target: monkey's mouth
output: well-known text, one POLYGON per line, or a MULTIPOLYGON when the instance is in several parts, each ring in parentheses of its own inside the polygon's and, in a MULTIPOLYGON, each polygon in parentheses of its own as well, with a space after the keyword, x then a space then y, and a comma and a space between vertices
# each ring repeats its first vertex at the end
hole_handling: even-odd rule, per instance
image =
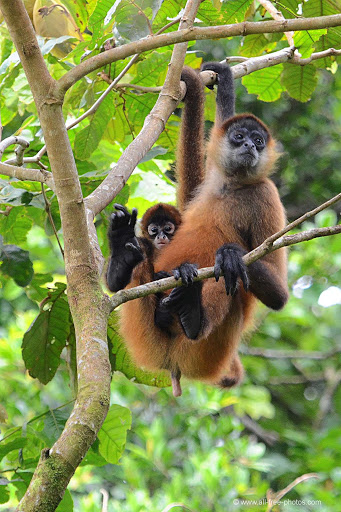
POLYGON ((158 241, 156 242, 155 243, 156 247, 159 249, 167 245, 168 243, 168 241, 158 241))

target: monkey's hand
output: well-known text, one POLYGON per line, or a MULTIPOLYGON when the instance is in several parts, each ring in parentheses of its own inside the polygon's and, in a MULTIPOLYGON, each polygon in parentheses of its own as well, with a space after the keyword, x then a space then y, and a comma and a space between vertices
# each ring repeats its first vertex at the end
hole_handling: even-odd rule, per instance
POLYGON ((130 261, 135 265, 144 259, 143 253, 135 235, 135 227, 137 215, 137 209, 133 208, 131 215, 126 208, 119 204, 115 204, 115 209, 118 211, 111 215, 110 224, 108 235, 112 252, 118 253, 120 251, 126 249, 126 259, 130 261))
MULTIPOLYGON (((201 70, 202 71, 212 71, 216 73, 217 75, 216 83, 222 82, 224 80, 231 80, 233 85, 233 78, 230 66, 226 63, 214 62, 207 62, 202 65, 201 70)), ((213 85, 207 85, 206 87, 212 90, 213 89, 213 85)))
POLYGON ((108 236, 111 253, 107 273, 107 280, 108 288, 112 291, 117 291, 124 288, 130 281, 133 269, 140 262, 145 259, 142 250, 135 235, 135 227, 137 215, 137 210, 133 208, 131 215, 126 208, 119 204, 115 204, 116 212, 111 215, 110 224, 108 232, 108 236))
POLYGON ((173 270, 174 279, 181 278, 185 286, 173 289, 169 296, 160 301, 160 306, 172 313, 178 315, 182 327, 187 337, 194 340, 198 337, 201 328, 202 320, 201 294, 202 282, 193 282, 193 278, 197 276, 197 265, 185 263, 173 270))
POLYGON ((215 260, 214 273, 216 281, 218 281, 222 270, 225 281, 225 286, 227 295, 233 295, 236 293, 238 282, 238 278, 240 278, 243 284, 245 291, 248 291, 249 285, 249 280, 246 266, 242 258, 246 251, 236 244, 230 243, 232 244, 225 244, 217 250, 215 260))

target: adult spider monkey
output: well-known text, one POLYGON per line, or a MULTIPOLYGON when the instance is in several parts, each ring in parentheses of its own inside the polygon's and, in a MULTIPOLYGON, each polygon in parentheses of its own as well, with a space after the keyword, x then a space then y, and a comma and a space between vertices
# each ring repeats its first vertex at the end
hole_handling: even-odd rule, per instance
MULTIPOLYGON (((277 250, 246 268, 241 257, 257 246, 269 236, 282 228, 285 223, 285 214, 275 186, 268 176, 271 172, 279 155, 276 149, 276 143, 269 130, 261 121, 251 114, 234 115, 235 102, 232 73, 228 66, 217 63, 211 63, 203 65, 203 70, 212 70, 218 74, 217 112, 208 147, 205 177, 197 192, 184 211, 181 225, 177 231, 172 242, 156 257, 155 270, 168 272, 178 267, 185 261, 192 261, 203 267, 215 265, 216 283, 213 279, 205 280, 202 289, 202 312, 200 320, 200 331, 195 342, 190 341, 177 323, 171 337, 167 336, 153 325, 153 311, 137 307, 134 300, 125 304, 122 309, 121 332, 137 363, 150 369, 165 368, 180 378, 180 372, 187 377, 225 386, 236 384, 242 377, 243 370, 237 354, 238 343, 243 332, 252 319, 256 298, 275 310, 283 308, 288 296, 286 277, 286 253, 284 249, 277 250), (225 280, 219 280, 219 275, 222 270, 225 280)), ((188 146, 194 141, 193 149, 203 146, 203 139, 198 141, 197 134, 186 127, 182 132, 180 146, 188 146)), ((203 122, 201 101, 199 96, 191 114, 201 126, 203 122)), ((171 310, 177 305, 176 288, 162 304, 171 310)), ((188 169, 192 154, 188 151, 183 154, 184 161, 179 168, 180 176, 188 169)))

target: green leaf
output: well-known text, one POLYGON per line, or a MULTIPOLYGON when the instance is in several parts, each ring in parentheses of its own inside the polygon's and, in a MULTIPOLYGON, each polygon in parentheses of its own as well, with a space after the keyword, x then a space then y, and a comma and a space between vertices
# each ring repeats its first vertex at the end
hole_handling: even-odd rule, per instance
POLYGON ((309 100, 317 85, 317 70, 313 65, 299 66, 295 66, 288 64, 284 64, 284 71, 282 77, 282 83, 286 88, 290 96, 298 101, 305 102, 309 100))
POLYGON ((280 78, 283 68, 283 64, 260 70, 253 73, 242 78, 242 83, 247 89, 249 94, 257 94, 257 98, 263 101, 268 102, 276 101, 284 90, 281 84, 280 78))
POLYGON ((82 130, 77 132, 74 143, 75 156, 81 160, 86 160, 97 147, 101 139, 110 120, 113 116, 115 112, 112 96, 108 95, 102 102, 95 114, 91 117, 89 125, 82 130))
POLYGON ((73 512, 74 509, 73 504, 73 500, 70 492, 67 488, 62 499, 56 510, 56 512, 73 512))
POLYGON ((26 241, 27 233, 31 229, 32 225, 32 220, 25 214, 25 210, 21 208, 17 207, 12 209, 8 215, 0 215, 0 231, 3 236, 6 243, 11 243, 20 244, 26 241))
POLYGON ((327 33, 327 29, 304 31, 295 32, 294 39, 294 43, 302 57, 303 58, 310 57, 311 53, 315 52, 314 43, 317 41, 324 35, 327 33))
POLYGON ((112 0, 98 0, 94 9, 90 17, 88 22, 91 29, 93 31, 97 34, 100 32, 100 28, 104 25, 105 16, 106 18, 108 11, 112 8, 113 4, 112 0))
POLYGON ((0 204, 7 204, 13 206, 19 206, 25 204, 29 204, 35 196, 26 190, 13 186, 9 184, 2 189, 0 195, 0 204))
POLYGON ((9 492, 9 488, 8 490, 7 486, 9 483, 9 481, 5 478, 0 478, 0 504, 3 504, 8 502, 10 497, 9 492))
POLYGON ((104 422, 101 429, 98 434, 99 443, 99 452, 109 463, 116 464, 123 453, 126 441, 127 430, 131 428, 131 411, 128 409, 119 405, 112 405, 104 422))
POLYGON ((243 40, 243 44, 240 49, 240 54, 247 57, 251 57, 260 55, 264 48, 265 48, 269 45, 269 41, 264 34, 252 34, 247 36, 243 40))
MULTIPOLYGON (((160 29, 166 25, 171 21, 177 19, 182 8, 185 6, 186 2, 185 0, 168 0, 163 2, 154 19, 153 26, 153 31, 155 32, 160 29)), ((173 26, 168 28, 165 32, 173 31, 177 29, 178 24, 174 24, 173 26)))
POLYGON ((108 327, 108 338, 112 345, 112 352, 114 356, 114 361, 112 369, 114 371, 119 371, 125 375, 129 379, 134 379, 135 382, 150 386, 163 387, 171 386, 170 378, 167 372, 151 373, 153 372, 144 371, 136 366, 133 362, 130 355, 127 351, 123 341, 118 332, 118 316, 116 312, 114 312, 109 316, 108 327))
POLYGON ((0 446, 0 460, 2 460, 7 454, 12 452, 13 451, 18 451, 25 447, 27 443, 27 439, 22 437, 18 437, 18 438, 14 440, 10 440, 9 442, 2 442, 0 446))
POLYGON ((137 70, 136 77, 134 78, 132 83, 145 86, 154 87, 159 85, 163 85, 171 55, 171 52, 167 51, 160 54, 160 53, 153 51, 148 56, 148 57, 137 64, 137 70))
POLYGON ((213 25, 219 25, 236 23, 244 21, 245 15, 253 1, 254 0, 225 0, 222 4, 221 9, 217 10, 210 2, 202 2, 200 6, 196 17, 206 25, 210 26, 213 25))
POLYGON ((50 292, 44 305, 45 310, 41 312, 24 335, 22 347, 25 365, 31 376, 38 379, 44 384, 48 383, 54 376, 60 363, 60 355, 65 345, 70 332, 70 313, 65 291, 66 286, 61 283, 56 283, 56 288, 50 292))
POLYGON ((47 445, 52 446, 54 443, 60 436, 64 428, 66 422, 70 415, 70 411, 67 407, 62 409, 50 410, 44 417, 44 429, 40 434, 43 438, 47 445))
POLYGON ((138 40, 152 34, 151 33, 151 29, 152 21, 155 17, 161 5, 162 1, 158 0, 138 0, 134 1, 130 0, 121 0, 115 11, 115 30, 123 37, 130 41, 138 40))
POLYGON ((14 245, 4 245, 0 254, 0 259, 2 262, 0 268, 3 273, 13 278, 17 285, 23 287, 28 285, 31 281, 33 276, 33 265, 29 257, 29 252, 22 249, 14 245))
POLYGON ((303 13, 304 17, 311 17, 324 16, 336 14, 339 14, 341 10, 341 0, 309 0, 309 2, 303 2, 303 13))
MULTIPOLYGON (((328 29, 327 34, 321 37, 315 44, 315 48, 316 52, 327 50, 330 48, 340 48, 341 44, 341 27, 335 27, 328 29)), ((330 67, 335 60, 340 61, 340 57, 331 57, 327 57, 313 62, 316 67, 326 67, 324 68, 330 67)))

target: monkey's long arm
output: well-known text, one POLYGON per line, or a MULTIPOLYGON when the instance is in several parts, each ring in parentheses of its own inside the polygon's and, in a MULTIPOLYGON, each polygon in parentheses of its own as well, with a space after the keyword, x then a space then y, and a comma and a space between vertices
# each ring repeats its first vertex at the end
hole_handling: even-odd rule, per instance
MULTIPOLYGON (((201 71, 211 70, 218 74, 217 82, 218 84, 216 100, 217 107, 216 118, 216 124, 220 123, 221 124, 227 119, 235 115, 235 103, 234 80, 230 67, 226 64, 222 64, 217 62, 210 62, 203 64, 201 71)), ((213 88, 213 86, 208 86, 209 88, 213 88)))
POLYGON ((196 189, 203 179, 204 173, 204 104, 205 97, 203 85, 199 75, 192 69, 187 67, 182 70, 181 80, 186 83, 187 91, 184 100, 184 108, 182 114, 181 128, 177 153, 177 160, 176 169, 178 184, 177 198, 178 208, 182 211, 187 204, 193 197, 196 189))

